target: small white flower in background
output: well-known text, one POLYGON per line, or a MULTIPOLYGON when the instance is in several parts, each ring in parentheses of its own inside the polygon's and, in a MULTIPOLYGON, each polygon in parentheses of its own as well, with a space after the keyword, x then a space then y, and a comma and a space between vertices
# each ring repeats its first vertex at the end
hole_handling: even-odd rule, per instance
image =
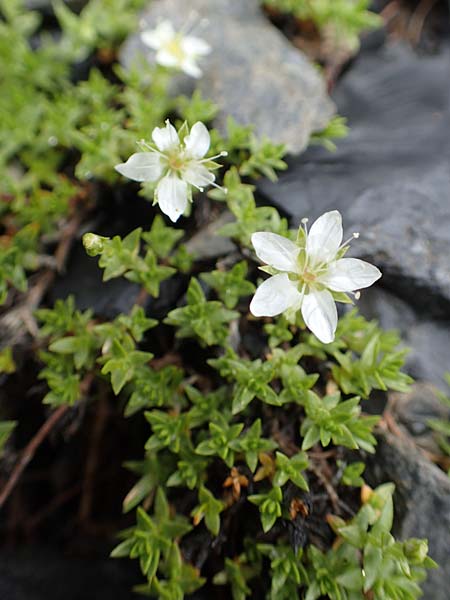
POLYGON ((186 124, 177 132, 168 119, 164 128, 157 127, 152 131, 153 146, 142 140, 138 143, 144 151, 133 154, 126 162, 115 166, 115 170, 124 176, 139 182, 157 182, 154 201, 159 204, 161 211, 165 214, 174 222, 184 213, 188 205, 188 201, 192 199, 192 187, 202 191, 207 186, 211 185, 218 187, 214 182, 216 176, 210 171, 221 166, 213 160, 228 153, 224 152, 209 158, 203 158, 210 148, 210 135, 205 125, 200 122, 195 123, 189 132, 186 124), (185 134, 181 142, 179 134, 185 134))
POLYGON ((156 62, 163 66, 176 68, 195 78, 201 77, 202 73, 197 63, 198 59, 210 53, 212 48, 202 39, 192 36, 183 35, 183 31, 176 32, 170 21, 163 21, 154 29, 145 31, 141 33, 141 38, 144 44, 156 51, 156 62))
MULTIPOLYGON (((348 248, 349 241, 342 243, 343 232, 341 214, 335 210, 324 214, 315 221, 308 232, 306 227, 307 219, 303 220, 303 227, 300 227, 297 243, 277 234, 266 232, 257 232, 252 235, 252 243, 258 258, 269 266, 266 270, 273 275, 258 287, 250 305, 250 310, 255 317, 275 316, 287 311, 300 309, 306 325, 322 343, 329 343, 334 340, 338 317, 335 301, 346 300, 343 294, 352 293, 357 299, 360 295, 354 291, 370 286, 381 277, 381 272, 374 266, 362 260, 351 258, 342 258, 348 248)), ((354 233, 352 238, 358 238, 359 234, 354 233)))

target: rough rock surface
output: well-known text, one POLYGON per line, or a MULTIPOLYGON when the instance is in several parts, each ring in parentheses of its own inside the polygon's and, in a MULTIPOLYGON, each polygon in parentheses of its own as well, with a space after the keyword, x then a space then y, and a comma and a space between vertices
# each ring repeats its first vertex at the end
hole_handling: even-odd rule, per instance
POLYGON ((448 533, 450 529, 450 479, 439 469, 422 456, 414 446, 400 440, 389 433, 385 433, 380 437, 376 455, 370 460, 369 470, 374 482, 392 481, 396 486, 396 494, 394 499, 396 511, 395 525, 396 529, 395 534, 402 539, 410 537, 428 538, 430 555, 440 565, 439 569, 429 571, 428 578, 422 585, 424 598, 432 600, 448 600, 448 595, 450 576, 450 539, 448 533))
POLYGON ((368 190, 358 197, 347 212, 347 225, 363 234, 353 250, 359 255, 370 257, 380 268, 384 275, 384 285, 388 286, 417 306, 425 308, 430 315, 432 311, 441 315, 447 313, 450 306, 450 174, 449 163, 435 168, 421 178, 411 178, 407 181, 381 185, 368 190))
POLYGON ((379 286, 364 290, 358 305, 359 309, 364 316, 369 319, 376 318, 383 329, 397 329, 406 347, 410 348, 405 367, 406 371, 416 379, 432 383, 436 387, 448 392, 448 388, 443 379, 444 373, 450 370, 450 314, 443 320, 433 320, 426 315, 423 310, 415 310, 404 300, 379 286))
MULTIPOLYGON (((290 161, 290 167, 277 183, 264 182, 259 186, 262 193, 289 213, 296 222, 304 216, 316 217, 326 210, 337 208, 345 214, 359 196, 382 185, 406 184, 421 178, 439 165, 448 168, 450 157, 450 138, 448 134, 450 122, 450 45, 444 45, 436 55, 418 55, 403 44, 397 43, 368 49, 360 55, 338 83, 334 95, 339 114, 348 117, 350 133, 346 139, 339 141, 337 151, 333 154, 322 148, 312 147, 300 157, 290 161)), ((441 199, 443 204, 449 204, 448 189, 447 194, 441 199)), ((427 212, 424 205, 423 216, 427 212)))
MULTIPOLYGON (((189 20, 200 21, 194 33, 209 43, 212 49, 212 53, 201 62, 203 76, 198 84, 205 97, 212 99, 221 109, 215 124, 221 130, 225 129, 227 116, 231 116, 241 124, 253 124, 258 136, 267 136, 274 142, 286 144, 292 154, 300 153, 307 145, 311 132, 323 129, 334 113, 334 105, 326 93, 324 81, 316 69, 302 52, 292 46, 289 41, 261 14, 259 0, 165 0, 152 2, 150 7, 143 15, 141 22, 142 29, 154 27, 161 19, 170 19, 176 28, 182 28, 189 20)), ((141 43, 140 34, 136 33, 124 44, 120 60, 128 67, 142 52, 151 61, 154 53, 141 43)), ((186 77, 179 76, 177 89, 185 89, 196 82, 186 77)))
POLYGON ((390 403, 390 410, 394 416, 397 424, 413 437, 414 441, 419 447, 432 453, 441 455, 442 453, 433 431, 428 424, 428 419, 450 419, 450 409, 444 403, 439 400, 438 394, 435 387, 427 383, 415 383, 407 394, 393 393, 389 395, 390 403))
POLYGON ((422 380, 429 381, 438 387, 448 392, 448 388, 443 381, 443 374, 450 370, 450 321, 434 321, 426 319, 421 319, 410 331, 408 337, 408 344, 413 350, 408 358, 408 363, 416 378, 422 380))
POLYGON ((290 164, 290 168, 277 185, 264 181, 259 188, 262 193, 292 216, 293 223, 305 216, 315 218, 327 209, 338 208, 343 214, 345 223, 350 230, 358 229, 362 236, 354 246, 358 255, 368 257, 380 266, 384 274, 382 284, 418 307, 442 317, 450 306, 450 227, 450 140, 448 133, 450 122, 450 46, 445 44, 437 55, 418 55, 404 45, 393 44, 363 53, 338 85, 335 96, 339 112, 349 118, 350 136, 339 143, 335 155, 314 147, 290 164))
POLYGON ((186 244, 187 250, 193 254, 197 260, 207 260, 216 259, 220 257, 225 256, 236 250, 235 244, 229 238, 221 236, 217 233, 224 225, 234 220, 233 215, 228 211, 224 211, 218 218, 190 238, 186 244))

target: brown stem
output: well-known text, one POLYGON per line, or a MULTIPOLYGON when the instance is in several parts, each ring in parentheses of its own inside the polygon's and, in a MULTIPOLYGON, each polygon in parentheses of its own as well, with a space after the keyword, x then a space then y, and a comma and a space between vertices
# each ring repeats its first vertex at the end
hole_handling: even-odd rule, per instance
POLYGON ((142 287, 136 297, 135 304, 139 306, 144 306, 146 303, 148 299, 149 295, 145 288, 143 287, 142 287))
POLYGON ((89 520, 91 513, 97 472, 99 465, 99 453, 102 437, 105 429, 109 414, 107 400, 107 396, 103 389, 98 402, 96 416, 92 432, 91 440, 86 463, 85 471, 82 494, 79 508, 78 517, 80 521, 85 522, 89 520))
MULTIPOLYGON (((57 424, 70 408, 68 405, 62 405, 52 413, 30 441, 24 449, 20 458, 16 464, 5 486, 0 494, 0 510, 8 499, 11 493, 15 487, 27 466, 34 457, 37 450, 49 434, 55 425, 57 424)), ((94 379, 94 373, 88 373, 80 383, 80 396, 82 397, 86 395, 94 379)))
POLYGON ((420 41, 421 36, 425 22, 429 14, 435 5, 438 0, 421 0, 415 11, 411 18, 408 29, 409 39, 413 45, 417 46, 420 41))
POLYGON ((3 507, 20 478, 23 472, 34 456, 39 447, 49 434, 58 421, 62 418, 69 408, 67 405, 63 405, 53 412, 47 420, 41 427, 25 448, 19 460, 16 464, 5 486, 0 495, 0 509, 3 507))

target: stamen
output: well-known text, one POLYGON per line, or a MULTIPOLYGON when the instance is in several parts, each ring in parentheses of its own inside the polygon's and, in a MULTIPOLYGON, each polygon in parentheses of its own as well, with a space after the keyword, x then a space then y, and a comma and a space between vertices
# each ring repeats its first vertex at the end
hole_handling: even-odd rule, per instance
POLYGON ((208 182, 208 184, 220 190, 224 193, 226 194, 228 191, 229 190, 225 187, 219 185, 214 182, 208 182))
POLYGON ((194 188, 201 192, 205 191, 204 190, 204 188, 198 185, 191 183, 190 185, 194 188))
POLYGON ((307 224, 309 221, 309 219, 305 217, 305 218, 302 219, 301 222, 302 225, 307 236, 308 232, 307 224))
POLYGON ((155 147, 146 142, 143 138, 137 142, 137 146, 138 145, 144 148, 161 156, 166 158, 166 155, 160 151, 155 147))
POLYGON ((349 291, 345 293, 347 294, 354 297, 356 299, 354 300, 359 300, 361 296, 361 292, 359 291, 354 292, 350 291, 349 291))
POLYGON ((228 156, 228 152, 224 151, 223 151, 218 154, 213 156, 202 159, 197 162, 202 163, 208 162, 212 160, 214 160, 218 158, 228 156))
POLYGON ((358 239, 360 235, 359 232, 354 232, 351 237, 341 244, 338 250, 338 251, 349 245, 352 240, 354 239, 358 239))

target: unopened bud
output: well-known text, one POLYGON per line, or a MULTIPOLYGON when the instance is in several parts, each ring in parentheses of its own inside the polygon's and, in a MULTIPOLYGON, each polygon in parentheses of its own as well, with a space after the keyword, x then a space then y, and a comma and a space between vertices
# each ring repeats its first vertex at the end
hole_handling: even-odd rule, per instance
POLYGON ((404 542, 404 548, 405 556, 414 564, 420 564, 424 561, 427 556, 428 552, 428 545, 427 540, 423 539, 411 538, 404 542))
POLYGON ((83 235, 82 241, 85 249, 88 255, 93 257, 98 255, 102 253, 104 249, 104 243, 108 238, 91 233, 87 233, 83 235))

